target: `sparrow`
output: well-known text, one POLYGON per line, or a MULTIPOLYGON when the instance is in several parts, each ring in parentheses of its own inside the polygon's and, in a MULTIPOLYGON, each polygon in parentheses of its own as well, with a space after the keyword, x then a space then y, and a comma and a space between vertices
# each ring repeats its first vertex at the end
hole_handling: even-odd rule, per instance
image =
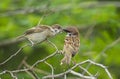
POLYGON ((70 64, 72 56, 73 58, 79 50, 80 45, 80 41, 79 32, 77 28, 75 27, 68 27, 65 29, 63 29, 67 34, 64 41, 64 45, 62 53, 64 56, 62 60, 61 61, 61 65, 64 64, 70 64))
POLYGON ((51 37, 52 37, 61 32, 62 32, 62 29, 60 25, 59 24, 55 24, 51 26, 45 25, 39 25, 35 27, 31 28, 26 31, 25 32, 25 33, 21 36, 26 38, 31 42, 32 46, 37 43, 43 42, 44 41, 51 37))

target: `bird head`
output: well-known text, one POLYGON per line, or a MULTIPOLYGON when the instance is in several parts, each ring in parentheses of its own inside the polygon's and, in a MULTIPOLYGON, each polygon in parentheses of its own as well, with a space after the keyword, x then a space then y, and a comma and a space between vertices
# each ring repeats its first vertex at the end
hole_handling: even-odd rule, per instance
POLYGON ((67 34, 67 36, 78 36, 79 34, 79 32, 77 28, 75 27, 68 27, 64 29, 63 29, 67 34))
POLYGON ((51 29, 52 31, 55 35, 63 31, 64 30, 60 27, 62 26, 58 24, 54 24, 54 26, 53 24, 51 28, 53 29, 51 29))

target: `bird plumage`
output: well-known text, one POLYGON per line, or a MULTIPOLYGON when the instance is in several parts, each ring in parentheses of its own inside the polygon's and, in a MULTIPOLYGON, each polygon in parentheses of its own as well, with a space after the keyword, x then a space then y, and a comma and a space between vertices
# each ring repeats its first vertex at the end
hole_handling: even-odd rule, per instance
POLYGON ((31 28, 26 31, 25 31, 24 35, 21 36, 26 38, 31 42, 32 46, 36 43, 39 43, 45 40, 50 37, 54 36, 62 31, 62 29, 60 25, 58 24, 56 24, 51 26, 45 25, 41 25, 31 28))
POLYGON ((66 64, 70 64, 71 60, 71 58, 75 56, 79 49, 80 43, 79 34, 79 30, 78 32, 77 28, 73 27, 69 27, 65 29, 65 33, 66 31, 67 33, 65 40, 63 51, 64 57, 61 61, 61 64, 66 63, 66 64))
POLYGON ((50 29, 50 26, 45 25, 41 25, 39 26, 38 26, 31 28, 26 31, 25 32, 24 34, 26 35, 34 33, 43 32, 45 30, 50 29))

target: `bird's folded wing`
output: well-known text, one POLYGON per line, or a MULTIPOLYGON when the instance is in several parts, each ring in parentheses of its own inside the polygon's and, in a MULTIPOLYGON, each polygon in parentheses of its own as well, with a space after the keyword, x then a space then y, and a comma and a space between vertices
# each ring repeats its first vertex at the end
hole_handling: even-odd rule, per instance
POLYGON ((45 30, 50 29, 50 27, 43 25, 39 26, 37 26, 27 30, 25 33, 25 35, 26 35, 34 33, 38 33, 39 31, 39 33, 44 31, 45 30))

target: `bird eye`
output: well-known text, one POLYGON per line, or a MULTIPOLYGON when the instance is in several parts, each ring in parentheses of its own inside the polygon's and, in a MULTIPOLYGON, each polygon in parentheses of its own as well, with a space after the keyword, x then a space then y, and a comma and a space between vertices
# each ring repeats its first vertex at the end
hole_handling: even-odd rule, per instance
POLYGON ((57 30, 54 31, 57 32, 57 30))
POLYGON ((56 30, 55 28, 55 32, 58 32, 57 28, 56 30))
POLYGON ((69 37, 70 36, 73 34, 69 33, 69 37))

